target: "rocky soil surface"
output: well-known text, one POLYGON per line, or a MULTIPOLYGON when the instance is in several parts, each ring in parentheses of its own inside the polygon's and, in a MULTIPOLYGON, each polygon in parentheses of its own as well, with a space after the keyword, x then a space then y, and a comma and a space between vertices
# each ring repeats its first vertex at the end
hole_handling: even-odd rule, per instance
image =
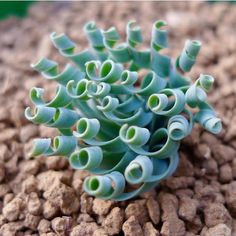
POLYGON ((32 6, 28 18, 21 20, 12 18, 0 23, 0 180, 0 236, 9 236, 37 235, 46 236, 66 235, 75 236, 106 236, 111 235, 140 236, 192 236, 196 235, 207 236, 225 236, 236 235, 236 91, 236 35, 235 31, 236 21, 236 5, 199 3, 194 2, 186 3, 149 2, 109 3, 80 2, 68 3, 60 2, 56 3, 40 3, 32 6), (57 60, 64 66, 65 62, 49 41, 49 35, 52 31, 65 32, 82 47, 86 46, 86 41, 82 31, 83 24, 92 19, 96 20, 99 26, 107 28, 114 24, 124 36, 126 22, 130 19, 136 19, 141 26, 148 40, 153 22, 158 19, 165 19, 169 24, 171 49, 170 54, 174 56, 179 54, 187 38, 196 38, 201 40, 203 45, 197 64, 191 73, 194 80, 202 73, 209 73, 215 77, 216 82, 210 95, 210 99, 223 121, 223 132, 216 137, 196 127, 192 135, 184 141, 181 147, 181 163, 175 175, 162 183, 160 187, 135 199, 123 202, 103 201, 89 196, 82 191, 82 183, 87 173, 73 170, 68 166, 67 160, 60 157, 40 158, 30 158, 28 152, 35 137, 52 137, 55 131, 43 127, 29 124, 24 117, 24 108, 30 104, 28 97, 29 89, 33 86, 45 86, 49 98, 55 85, 45 80, 30 68, 30 63, 44 56, 57 60))

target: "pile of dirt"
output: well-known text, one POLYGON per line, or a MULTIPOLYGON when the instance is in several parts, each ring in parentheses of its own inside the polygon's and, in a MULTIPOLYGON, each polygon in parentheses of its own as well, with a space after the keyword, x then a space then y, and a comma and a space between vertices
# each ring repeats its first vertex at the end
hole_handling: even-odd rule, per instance
POLYGON ((0 23, 0 105, 0 235, 5 236, 37 235, 48 236, 60 235, 83 236, 105 236, 109 235, 144 236, 162 235, 167 236, 225 236, 236 235, 236 96, 236 69, 235 65, 236 59, 235 15, 236 5, 197 3, 160 3, 156 2, 138 3, 98 3, 88 2, 62 3, 41 3, 33 5, 29 17, 21 21, 12 18, 0 23), (24 117, 24 108, 30 104, 28 97, 29 90, 32 86, 45 87, 49 98, 53 94, 54 84, 43 79, 29 67, 30 63, 43 56, 58 60, 63 66, 65 62, 52 46, 49 39, 49 32, 65 32, 82 47, 86 45, 85 36, 81 33, 83 24, 92 19, 96 20, 99 26, 107 28, 114 24, 124 36, 126 22, 130 19, 136 19, 143 29, 144 35, 148 37, 153 22, 158 19, 168 20, 170 32, 171 53, 174 57, 180 53, 186 38, 198 38, 204 43, 197 64, 191 73, 194 80, 202 73, 210 73, 217 79, 210 98, 223 122, 223 133, 216 137, 196 127, 192 135, 184 141, 181 147, 181 163, 175 175, 162 183, 160 187, 132 200, 123 202, 105 201, 93 198, 82 191, 82 182, 88 173, 81 171, 75 171, 70 168, 66 159, 60 157, 40 158, 30 158, 27 154, 35 137, 51 137, 55 134, 54 130, 28 123, 24 117))

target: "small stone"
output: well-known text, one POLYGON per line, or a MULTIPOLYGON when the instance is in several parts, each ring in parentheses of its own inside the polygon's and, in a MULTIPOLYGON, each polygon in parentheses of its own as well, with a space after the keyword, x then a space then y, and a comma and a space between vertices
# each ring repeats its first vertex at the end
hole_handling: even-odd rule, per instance
POLYGON ((83 222, 79 225, 75 226, 72 230, 70 234, 70 236, 89 236, 93 235, 94 232, 98 229, 98 225, 94 222, 89 223, 83 222))
POLYGON ((2 129, 0 139, 0 143, 5 143, 10 142, 15 139, 17 138, 18 133, 16 129, 11 128, 7 128, 3 130, 2 129))
POLYGON ((223 204, 217 203, 212 203, 204 210, 205 222, 208 227, 213 227, 221 223, 224 223, 230 227, 231 227, 232 221, 232 219, 226 208, 225 208, 223 204))
POLYGON ((78 211, 79 207, 79 201, 74 191, 74 189, 60 182, 56 182, 51 186, 49 186, 48 190, 44 192, 43 197, 44 195, 44 198, 52 202, 53 202, 53 204, 59 207, 63 214, 68 215, 69 215, 78 211))
POLYGON ((154 227, 151 222, 146 222, 148 223, 145 223, 143 228, 144 234, 144 236, 157 236, 161 235, 159 233, 154 227))
POLYGON ((0 162, 0 182, 2 182, 4 180, 5 176, 5 167, 3 162, 0 162))
POLYGON ((15 222, 11 222, 3 225, 0 229, 0 235, 3 236, 11 236, 16 235, 16 232, 24 228, 24 225, 22 221, 19 221, 15 222))
POLYGON ((219 171, 218 169, 217 162, 212 158, 204 160, 203 165, 204 170, 205 168, 206 174, 211 175, 217 175, 219 171))
POLYGON ((22 199, 15 197, 17 198, 15 198, 6 205, 3 208, 2 212, 5 218, 9 221, 16 221, 18 218, 21 212, 23 205, 23 203, 22 199))
POLYGON ((52 232, 46 232, 48 233, 43 233, 39 235, 41 236, 58 236, 56 233, 52 232))
POLYGON ((9 193, 11 189, 10 188, 8 184, 0 184, 0 198, 4 197, 7 193, 9 193))
POLYGON ((46 159, 45 163, 48 169, 53 170, 60 170, 65 169, 68 165, 68 160, 64 157, 57 156, 53 156, 51 157, 46 159))
POLYGON ((83 193, 80 198, 81 209, 80 209, 82 213, 85 213, 92 214, 93 200, 93 198, 88 195, 89 194, 83 193))
POLYGON ((20 136, 19 134, 21 142, 25 143, 26 142, 32 138, 37 136, 38 134, 38 128, 37 126, 32 124, 27 124, 29 125, 23 126, 20 130, 20 136))
POLYGON ((181 198, 180 202, 179 211, 179 216, 184 220, 191 222, 194 218, 196 214, 198 202, 194 199, 191 199, 187 197, 183 197, 185 198, 181 198))
POLYGON ((79 214, 77 221, 77 223, 86 222, 93 222, 94 220, 91 216, 85 213, 81 213, 83 214, 79 214))
POLYGON ((144 235, 141 227, 137 219, 133 216, 132 216, 127 220, 125 221, 122 227, 122 229, 124 233, 125 236, 142 236, 144 235))
POLYGON ((31 214, 27 213, 25 217, 24 224, 24 226, 30 229, 35 230, 37 229, 40 219, 40 217, 39 216, 35 216, 31 214))
POLYGON ((210 159, 211 155, 211 150, 208 145, 204 143, 200 143, 197 147, 196 152, 195 150, 196 157, 200 159, 200 160, 205 159, 205 160, 210 159))
POLYGON ((181 152, 180 155, 181 155, 180 160, 179 166, 178 167, 175 173, 175 176, 193 176, 194 174, 194 168, 192 164, 188 159, 185 153, 181 152))
POLYGON ((185 236, 186 231, 184 222, 176 217, 172 217, 163 223, 160 234, 163 236, 185 236))
POLYGON ((38 173, 39 169, 40 166, 38 161, 36 160, 27 160, 29 161, 25 161, 23 164, 23 166, 22 164, 20 168, 22 172, 23 173, 32 175, 36 175, 38 173))
POLYGON ((69 177, 66 173, 67 172, 48 170, 50 171, 47 171, 43 172, 38 175, 37 174, 38 185, 38 189, 41 190, 46 191, 48 190, 48 186, 52 186, 55 182, 62 182, 66 184, 70 182, 70 178, 69 177))
POLYGON ((43 205, 43 216, 47 219, 51 219, 56 216, 56 215, 59 210, 59 208, 49 201, 46 201, 43 205))
POLYGON ((135 216, 135 217, 139 222, 142 225, 149 220, 148 213, 146 205, 146 200, 140 200, 142 201, 137 201, 128 205, 125 210, 125 218, 127 219, 131 217, 131 216, 135 216))
POLYGON ((51 224, 50 221, 46 220, 47 219, 42 219, 39 223, 37 228, 41 236, 42 233, 46 233, 51 231, 51 226, 50 228, 51 224))
POLYGON ((8 161, 10 156, 10 151, 8 149, 7 145, 6 145, 2 143, 0 145, 0 160, 3 164, 5 161, 8 161))
POLYGON ((42 205, 40 199, 38 197, 37 193, 33 192, 31 193, 30 194, 27 202, 27 206, 28 212, 34 215, 40 215, 40 214, 42 210, 42 205))
POLYGON ((95 200, 94 198, 93 204, 93 208, 92 208, 95 214, 100 215, 106 215, 109 211, 113 203, 111 200, 104 200, 96 198, 95 200))
POLYGON ((229 161, 232 161, 236 155, 236 152, 232 147, 221 144, 217 144, 219 145, 215 145, 213 149, 212 148, 213 155, 218 164, 220 165, 224 164, 229 161))
POLYGON ((236 181, 233 181, 229 184, 224 186, 225 196, 226 203, 230 213, 235 219, 236 215, 236 181))
POLYGON ((223 165, 220 168, 220 172, 219 179, 221 183, 225 183, 229 182, 233 179, 233 175, 231 166, 228 163, 223 165))
POLYGON ((123 220, 124 222, 124 214, 123 210, 117 207, 116 207, 111 210, 111 211, 106 217, 104 221, 103 220, 102 225, 108 234, 111 235, 117 234, 121 231, 123 220))
POLYGON ((232 236, 231 231, 231 229, 225 224, 219 224, 215 226, 208 229, 206 233, 206 236, 232 236))
POLYGON ((59 235, 67 235, 69 230, 70 230, 72 222, 72 221, 71 217, 57 217, 53 219, 51 223, 52 227, 53 230, 59 235))
POLYGON ((194 194, 193 190, 189 189, 180 189, 176 191, 176 195, 180 198, 182 198, 187 197, 192 198, 194 194))
POLYGON ((194 184, 195 179, 192 177, 186 177, 182 176, 184 177, 172 177, 166 180, 165 182, 166 186, 173 190, 179 189, 181 188, 185 188, 192 187, 194 184))
POLYGON ((36 192, 37 190, 37 183, 38 183, 36 178, 32 175, 30 176, 23 181, 22 186, 22 192, 27 193, 36 192))
POLYGON ((194 233, 194 235, 198 234, 202 228, 203 226, 203 224, 199 215, 196 215, 194 219, 190 222, 186 222, 186 228, 190 231, 194 233))
POLYGON ((233 178, 236 179, 236 158, 234 158, 234 160, 232 162, 232 170, 233 178))
POLYGON ((97 229, 96 232, 95 230, 92 236, 109 236, 104 229, 100 228, 101 229, 97 229))
POLYGON ((177 217, 178 201, 177 197, 169 193, 167 193, 161 192, 158 196, 159 201, 161 208, 163 212, 161 216, 162 220, 163 221, 169 220, 168 219, 173 217, 177 217))
POLYGON ((12 193, 8 193, 4 195, 3 205, 6 205, 7 204, 14 199, 14 194, 12 193))
POLYGON ((0 227, 6 223, 7 223, 7 219, 2 215, 0 215, 0 227))
POLYGON ((151 219, 154 224, 158 224, 160 220, 160 207, 157 201, 152 198, 149 198, 147 201, 146 205, 147 205, 148 212, 151 219))

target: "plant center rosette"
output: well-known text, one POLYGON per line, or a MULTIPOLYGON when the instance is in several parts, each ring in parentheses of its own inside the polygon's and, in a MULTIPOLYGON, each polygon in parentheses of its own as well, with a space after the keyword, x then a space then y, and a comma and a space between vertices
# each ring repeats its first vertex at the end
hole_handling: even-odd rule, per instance
POLYGON ((200 42, 196 40, 187 40, 179 57, 174 61, 166 54, 164 49, 168 47, 168 34, 165 21, 156 21, 152 28, 150 48, 142 50, 143 39, 140 27, 136 26, 134 21, 127 23, 126 34, 126 42, 120 42, 120 37, 117 30, 113 27, 105 31, 97 27, 93 21, 85 25, 84 30, 90 43, 90 48, 77 52, 75 43, 64 34, 51 33, 52 44, 57 48, 61 55, 69 59, 74 64, 67 64, 62 72, 58 72, 58 64, 51 60, 44 58, 31 66, 47 79, 58 83, 56 94, 52 100, 47 103, 43 97, 44 89, 33 87, 30 92, 30 97, 35 109, 28 107, 25 111, 25 117, 34 123, 58 129, 59 135, 53 139, 35 139, 31 156, 51 156, 55 155, 66 156, 74 169, 86 170, 93 174, 84 179, 84 190, 89 194, 102 199, 127 200, 154 187, 162 180, 173 174, 178 165, 179 159, 178 151, 181 140, 190 134, 196 122, 210 132, 216 134, 220 132, 222 125, 213 108, 208 104, 206 92, 210 90, 214 81, 213 76, 201 74, 194 82, 184 74, 190 71, 195 62, 201 46, 200 42))

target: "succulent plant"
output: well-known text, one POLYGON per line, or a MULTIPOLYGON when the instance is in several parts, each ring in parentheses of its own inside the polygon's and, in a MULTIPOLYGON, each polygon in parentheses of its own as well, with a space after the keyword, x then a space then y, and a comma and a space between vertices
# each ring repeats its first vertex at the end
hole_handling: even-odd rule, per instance
POLYGON ((119 43, 120 37, 114 26, 106 31, 99 29, 94 22, 90 22, 85 25, 84 30, 90 43, 90 48, 80 52, 76 52, 76 44, 64 34, 51 33, 52 42, 62 55, 72 61, 74 65, 68 63, 63 71, 59 72, 57 63, 46 58, 41 59, 38 63, 31 65, 34 69, 40 72, 45 79, 57 81, 58 85, 55 96, 50 102, 45 102, 42 96, 44 91, 42 88, 31 88, 30 97, 35 107, 33 110, 29 106, 25 111, 26 118, 34 123, 58 129, 60 135, 53 139, 52 145, 50 139, 35 139, 32 152, 32 156, 42 155, 47 156, 59 155, 68 157, 70 165, 75 169, 86 170, 93 174, 88 176, 84 181, 84 190, 89 194, 103 199, 126 200, 146 191, 155 186, 162 180, 173 174, 178 165, 179 159, 178 151, 181 140, 191 133, 194 123, 197 123, 210 132, 215 134, 221 131, 221 123, 214 110, 208 103, 206 92, 210 90, 214 81, 213 76, 201 74, 194 82, 183 74, 190 71, 195 62, 201 46, 200 41, 188 39, 179 57, 174 62, 164 52, 168 45, 168 33, 165 27, 167 22, 159 21, 154 23, 152 30, 150 49, 141 50, 143 39, 140 27, 135 25, 135 20, 127 23, 125 43, 119 43))
POLYGON ((28 8, 29 8, 31 4, 35 2, 36 1, 1 1, 0 4, 0 19, 4 19, 12 15, 16 16, 17 17, 23 17, 27 15, 28 8))

